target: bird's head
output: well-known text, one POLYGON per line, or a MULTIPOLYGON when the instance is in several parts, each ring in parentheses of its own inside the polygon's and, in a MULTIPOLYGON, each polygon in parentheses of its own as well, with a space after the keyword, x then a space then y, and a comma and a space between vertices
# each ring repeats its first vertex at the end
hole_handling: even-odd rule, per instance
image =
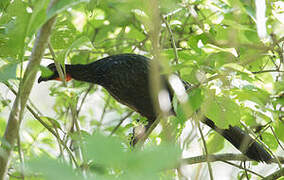
MULTIPOLYGON (((52 63, 47 66, 47 67, 50 71, 47 73, 45 74, 48 74, 43 76, 43 72, 41 75, 38 80, 38 84, 39 83, 43 81, 55 80, 62 81, 62 79, 61 79, 54 63, 52 63)), ((67 71, 65 79, 67 81, 71 80, 71 76, 67 71)))

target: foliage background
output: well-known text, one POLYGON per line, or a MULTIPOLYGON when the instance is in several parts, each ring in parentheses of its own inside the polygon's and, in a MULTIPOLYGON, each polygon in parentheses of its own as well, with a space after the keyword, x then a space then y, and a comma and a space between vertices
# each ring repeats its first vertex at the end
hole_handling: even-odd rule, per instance
MULTIPOLYGON (((187 166, 179 164, 179 158, 201 155, 204 150, 197 124, 192 121, 192 110, 199 109, 219 126, 238 125, 252 134, 266 144, 275 155, 283 155, 284 130, 283 115, 283 96, 284 84, 283 80, 284 2, 274 0, 192 0, 182 0, 139 1, 129 0, 118 1, 112 0, 61 0, 46 14, 49 0, 1 0, 0 5, 0 79, 1 83, 0 122, 0 134, 2 138, 6 127, 8 115, 14 100, 13 90, 17 91, 35 40, 36 32, 52 15, 57 14, 56 23, 51 34, 50 47, 46 49, 42 64, 45 65, 54 60, 60 63, 85 64, 106 56, 121 53, 136 53, 151 57, 157 53, 155 42, 162 57, 160 62, 166 74, 178 73, 182 79, 192 84, 192 90, 188 94, 188 101, 182 105, 175 103, 176 116, 165 119, 151 135, 143 151, 132 152, 128 144, 131 128, 139 124, 136 119, 144 119, 126 107, 118 103, 101 87, 75 81, 68 83, 51 82, 34 86, 21 127, 18 141, 14 151, 9 171, 10 179, 52 179, 60 177, 64 179, 97 178, 141 179, 146 177, 150 179, 181 179, 188 176, 194 179, 207 179, 212 171, 214 178, 224 174, 224 179, 256 178, 257 175, 237 167, 222 163, 212 163, 212 170, 205 163, 187 166), (108 135, 113 132, 112 139, 98 134, 91 136, 93 132, 108 135), (174 147, 168 144, 173 138, 176 143, 174 147), (116 125, 123 120, 122 124, 115 130, 116 125), (174 136, 169 137, 169 128, 174 136), (71 170, 77 166, 78 171, 71 170), (155 1, 160 9, 156 9, 155 1), (232 172, 231 178, 227 176, 232 172)), ((209 153, 237 152, 223 139, 207 128, 202 126, 209 153)), ((266 165, 254 163, 244 166, 264 176, 278 170, 280 165, 266 165)), ((38 69, 43 73, 48 73, 42 65, 38 69)))

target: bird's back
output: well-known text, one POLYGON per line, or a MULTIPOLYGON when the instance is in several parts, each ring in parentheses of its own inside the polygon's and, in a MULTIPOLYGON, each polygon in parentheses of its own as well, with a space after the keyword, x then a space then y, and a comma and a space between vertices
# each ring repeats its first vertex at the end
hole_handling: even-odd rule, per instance
POLYGON ((132 108, 141 114, 141 115, 151 119, 156 117, 150 91, 149 75, 150 59, 140 55, 132 54, 121 54, 107 57, 90 64, 91 69, 95 69, 95 76, 99 77, 94 83, 100 84, 102 86, 117 100, 123 104, 128 106, 132 108))

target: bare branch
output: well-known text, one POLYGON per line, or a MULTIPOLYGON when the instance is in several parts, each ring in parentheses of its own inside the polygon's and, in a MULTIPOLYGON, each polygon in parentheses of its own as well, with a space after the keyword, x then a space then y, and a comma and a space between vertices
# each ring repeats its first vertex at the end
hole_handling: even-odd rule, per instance
POLYGON ((127 115, 122 118, 121 119, 118 125, 114 128, 109 136, 112 136, 121 125, 124 121, 134 113, 134 111, 130 111, 127 115))
POLYGON ((169 24, 165 18, 166 17, 161 16, 162 21, 165 23, 167 29, 170 34, 170 36, 172 47, 174 52, 175 58, 174 60, 177 65, 178 63, 178 53, 176 45, 176 43, 173 32, 172 31, 169 24))
MULTIPOLYGON (((228 153, 227 154, 209 155, 207 156, 205 155, 193 157, 182 159, 181 162, 182 164, 186 164, 188 165, 200 163, 210 161, 208 162, 225 161, 253 161, 244 155, 240 154, 236 154, 228 153)), ((279 160, 281 164, 284 164, 284 157, 278 157, 279 160)), ((274 157, 271 161, 271 163, 278 163, 278 160, 275 158, 274 157)))
POLYGON ((266 73, 270 72, 274 72, 283 73, 284 71, 279 70, 275 69, 277 70, 266 70, 251 72, 254 74, 266 73))

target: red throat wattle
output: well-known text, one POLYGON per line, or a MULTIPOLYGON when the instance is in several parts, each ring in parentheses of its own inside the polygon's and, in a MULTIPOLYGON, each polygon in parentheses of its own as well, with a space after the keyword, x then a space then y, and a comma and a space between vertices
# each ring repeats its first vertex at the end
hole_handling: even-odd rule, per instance
MULTIPOLYGON (((72 78, 70 74, 66 74, 65 81, 67 82, 71 80, 72 78)), ((55 80, 61 81, 63 80, 59 77, 55 78, 55 80)))

